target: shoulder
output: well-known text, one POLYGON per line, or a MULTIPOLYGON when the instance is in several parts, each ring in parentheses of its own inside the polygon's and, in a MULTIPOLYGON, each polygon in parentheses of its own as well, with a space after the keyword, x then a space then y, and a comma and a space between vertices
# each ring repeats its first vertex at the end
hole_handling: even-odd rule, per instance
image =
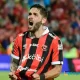
POLYGON ((29 32, 28 31, 18 34, 18 37, 21 37, 27 34, 29 32))
POLYGON ((53 38, 53 40, 60 40, 60 38, 53 32, 49 32, 49 36, 53 38))
POLYGON ((54 39, 52 40, 53 42, 51 43, 56 44, 58 45, 58 44, 62 45, 62 42, 60 38, 53 32, 49 32, 49 35, 54 39))
POLYGON ((15 41, 19 41, 23 39, 21 38, 29 32, 27 30, 26 32, 20 33, 18 34, 14 40, 15 41))
POLYGON ((53 48, 57 48, 56 49, 58 48, 58 50, 63 50, 63 45, 61 39, 55 34, 53 33, 55 32, 50 32, 49 34, 52 38, 53 36, 53 41, 52 42, 53 48))

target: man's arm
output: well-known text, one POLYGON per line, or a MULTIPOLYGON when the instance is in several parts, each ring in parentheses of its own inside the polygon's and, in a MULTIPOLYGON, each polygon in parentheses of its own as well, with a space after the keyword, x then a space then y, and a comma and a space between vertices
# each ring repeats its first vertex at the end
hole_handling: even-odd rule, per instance
POLYGON ((11 55, 11 62, 10 69, 9 78, 10 76, 11 80, 15 80, 13 79, 17 80, 17 75, 16 77, 15 72, 17 69, 19 61, 19 54, 18 45, 19 47, 18 40, 18 36, 14 41, 12 54, 11 55))
POLYGON ((17 70, 18 64, 18 60, 17 60, 13 58, 12 58, 10 67, 10 71, 13 72, 17 70))
POLYGON ((11 65, 10 66, 10 70, 11 72, 9 74, 10 79, 12 80, 16 79, 14 80, 17 80, 17 76, 15 74, 16 69, 17 71, 18 64, 18 60, 12 58, 11 65))
POLYGON ((62 65, 55 65, 55 67, 49 71, 45 73, 44 72, 45 78, 45 79, 54 78, 58 77, 60 74, 62 69, 62 65))
MULTIPOLYGON (((45 78, 45 80, 52 78, 55 78, 59 76, 61 72, 62 66, 63 65, 54 65, 56 66, 49 71, 45 73, 44 72, 45 78)), ((40 80, 40 75, 39 75, 35 73, 34 72, 33 77, 35 80, 40 80)))
MULTIPOLYGON (((55 66, 55 67, 51 69, 52 70, 45 72, 47 73, 43 73, 43 75, 41 75, 41 77, 44 77, 45 74, 45 80, 46 79, 54 78, 58 77, 61 71, 63 62, 63 47, 62 43, 59 38, 56 37, 53 42, 52 45, 53 43, 52 48, 53 46, 53 51, 54 51, 52 55, 52 60, 51 65, 54 66, 55 66)), ((38 74, 33 74, 33 78, 35 78, 35 80, 40 80, 40 77, 38 74)))

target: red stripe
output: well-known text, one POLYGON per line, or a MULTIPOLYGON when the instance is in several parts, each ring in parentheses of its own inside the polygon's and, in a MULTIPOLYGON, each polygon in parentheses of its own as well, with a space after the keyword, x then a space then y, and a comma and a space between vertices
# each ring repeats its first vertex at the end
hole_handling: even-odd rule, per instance
POLYGON ((22 39, 22 36, 20 36, 18 35, 14 41, 13 53, 14 55, 19 57, 18 45, 20 47, 20 51, 21 49, 22 44, 21 46, 22 39))
MULTIPOLYGON (((41 37, 38 42, 39 46, 37 47, 35 55, 38 54, 39 56, 43 56, 42 55, 43 52, 42 47, 45 43, 47 36, 46 34, 45 36, 41 37)), ((30 68, 31 69, 35 69, 36 70, 40 62, 35 59, 34 59, 32 64, 30 68)), ((30 75, 34 73, 33 71, 29 71, 29 73, 27 70, 26 75, 30 75)))
POLYGON ((53 48, 54 54, 51 56, 53 56, 52 61, 54 62, 55 61, 59 61, 59 57, 58 54, 59 56, 58 44, 58 38, 56 38, 55 40, 54 38, 53 45, 54 43, 53 48))
POLYGON ((22 40, 22 36, 19 36, 18 40, 19 42, 20 51, 22 52, 22 42, 21 44, 22 40))
MULTIPOLYGON (((29 54, 30 46, 32 40, 30 39, 26 39, 26 48, 24 56, 28 55, 29 54)), ((21 63, 21 66, 25 67, 24 66, 26 65, 27 59, 21 63)))

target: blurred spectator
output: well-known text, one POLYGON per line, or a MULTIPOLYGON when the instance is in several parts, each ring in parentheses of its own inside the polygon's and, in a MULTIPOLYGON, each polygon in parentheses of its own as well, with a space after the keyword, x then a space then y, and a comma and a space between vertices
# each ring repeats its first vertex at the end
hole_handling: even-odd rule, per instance
POLYGON ((2 1, 4 0, 0 0, 0 53, 4 54, 2 53, 6 54, 6 53, 10 54, 11 52, 9 49, 9 45, 11 48, 12 43, 16 36, 18 34, 27 30, 27 16, 23 16, 27 13, 27 9, 26 9, 21 5, 20 0, 16 1, 16 0, 13 1, 13 0, 4 1, 6 0, 2 1), (11 4, 12 2, 12 6, 11 4))

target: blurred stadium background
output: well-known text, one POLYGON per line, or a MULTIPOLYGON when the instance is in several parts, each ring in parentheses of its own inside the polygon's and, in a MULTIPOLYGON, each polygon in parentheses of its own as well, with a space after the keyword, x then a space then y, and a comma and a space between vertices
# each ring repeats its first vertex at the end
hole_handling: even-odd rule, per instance
POLYGON ((46 8, 49 13, 48 19, 48 23, 47 21, 50 30, 53 31, 54 31, 54 33, 60 37, 63 43, 64 48, 63 53, 64 58, 64 62, 61 75, 57 78, 54 80, 65 80, 63 79, 70 80, 79 80, 80 76, 80 0, 0 0, 0 80, 9 80, 8 75, 8 74, 10 70, 10 62, 11 58, 10 56, 12 49, 13 43, 12 43, 16 36, 16 35, 20 33, 28 30, 27 20, 28 12, 29 9, 31 5, 38 3, 42 5, 46 8))

